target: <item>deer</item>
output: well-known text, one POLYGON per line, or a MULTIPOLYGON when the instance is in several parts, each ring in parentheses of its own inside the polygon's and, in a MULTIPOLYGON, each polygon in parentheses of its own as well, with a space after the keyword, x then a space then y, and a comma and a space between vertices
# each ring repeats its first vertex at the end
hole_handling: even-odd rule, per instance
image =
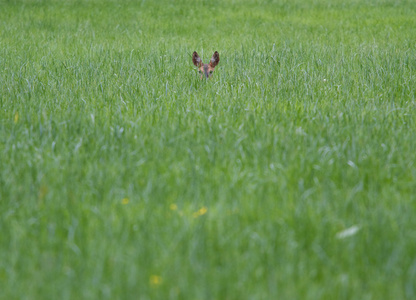
POLYGON ((209 63, 208 64, 204 64, 196 51, 194 51, 193 54, 192 58, 193 64, 197 67, 198 67, 199 72, 201 75, 201 79, 205 77, 207 79, 211 77, 215 68, 218 64, 220 59, 219 56, 219 52, 215 51, 209 63))

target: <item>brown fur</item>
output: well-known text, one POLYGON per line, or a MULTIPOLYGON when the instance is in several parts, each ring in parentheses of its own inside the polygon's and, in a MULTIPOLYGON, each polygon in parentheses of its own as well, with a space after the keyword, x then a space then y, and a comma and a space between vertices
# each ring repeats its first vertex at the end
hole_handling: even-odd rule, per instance
POLYGON ((218 64, 220 59, 219 56, 219 52, 215 51, 209 63, 210 64, 204 64, 199 56, 195 50, 193 53, 192 60, 195 66, 197 66, 199 70, 199 73, 201 73, 201 80, 205 75, 205 79, 211 77, 215 68, 218 64))

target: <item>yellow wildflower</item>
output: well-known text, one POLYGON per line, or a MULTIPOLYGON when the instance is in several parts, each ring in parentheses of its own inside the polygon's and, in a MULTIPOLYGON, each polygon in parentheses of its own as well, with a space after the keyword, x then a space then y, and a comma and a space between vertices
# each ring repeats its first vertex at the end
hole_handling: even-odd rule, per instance
POLYGON ((149 281, 150 285, 154 287, 155 287, 161 284, 162 280, 162 278, 160 276, 156 275, 151 275, 149 281))
POLYGON ((14 118, 14 123, 16 124, 18 122, 19 118, 19 114, 20 113, 16 112, 14 118))
POLYGON ((123 205, 125 205, 129 203, 129 199, 127 198, 123 198, 121 202, 122 202, 123 205))
POLYGON ((169 204, 171 205, 169 206, 171 210, 175 211, 175 209, 176 211, 178 207, 176 206, 178 205, 171 203, 173 204, 169 204))
POLYGON ((208 210, 207 207, 203 206, 205 207, 203 207, 193 214, 193 217, 196 218, 203 215, 207 213, 208 210))

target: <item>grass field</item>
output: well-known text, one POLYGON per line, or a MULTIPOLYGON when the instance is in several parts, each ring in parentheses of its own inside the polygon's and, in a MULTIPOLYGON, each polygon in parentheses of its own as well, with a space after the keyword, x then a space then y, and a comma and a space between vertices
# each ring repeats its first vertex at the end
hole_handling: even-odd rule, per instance
POLYGON ((416 299, 416 2, 412 0, 209 0, 110 1, 0 0, 0 299, 216 299, 220 300, 263 299, 375 299, 416 299), (221 60, 211 80, 200 80, 191 57, 196 50, 206 63, 217 49, 221 60))

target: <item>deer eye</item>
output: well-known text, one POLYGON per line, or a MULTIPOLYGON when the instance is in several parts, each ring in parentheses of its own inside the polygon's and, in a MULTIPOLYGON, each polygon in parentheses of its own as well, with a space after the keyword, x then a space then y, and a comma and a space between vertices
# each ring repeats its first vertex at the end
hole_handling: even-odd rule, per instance
POLYGON ((201 69, 200 71, 199 69, 199 73, 202 73, 201 69))
POLYGON ((212 74, 214 72, 212 70, 208 73, 212 74))

